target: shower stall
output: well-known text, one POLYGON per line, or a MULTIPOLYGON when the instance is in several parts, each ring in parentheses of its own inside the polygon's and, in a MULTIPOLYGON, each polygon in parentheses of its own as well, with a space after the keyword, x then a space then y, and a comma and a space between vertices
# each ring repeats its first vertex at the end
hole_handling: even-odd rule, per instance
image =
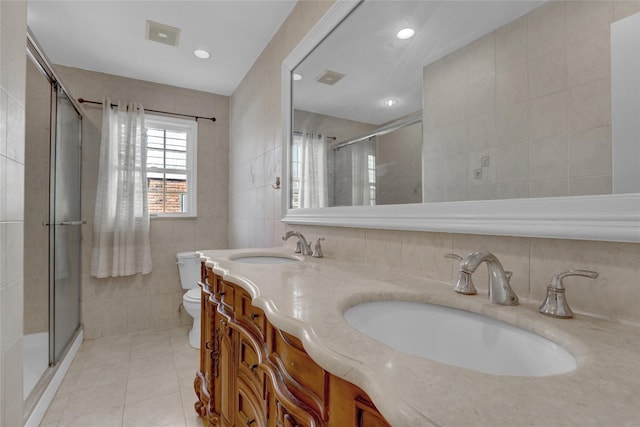
POLYGON ((82 139, 82 116, 31 35, 29 33, 27 55, 27 89, 25 107, 25 151, 24 320, 24 390, 26 424, 35 423, 41 419, 69 363, 81 340, 80 297, 81 264, 81 195, 82 139))

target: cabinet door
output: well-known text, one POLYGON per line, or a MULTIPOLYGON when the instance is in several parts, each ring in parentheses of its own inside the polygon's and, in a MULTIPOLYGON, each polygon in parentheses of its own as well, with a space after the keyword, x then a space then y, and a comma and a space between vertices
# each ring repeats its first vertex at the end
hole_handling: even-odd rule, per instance
POLYGON ((212 332, 215 313, 215 305, 208 299, 211 295, 210 288, 208 284, 208 274, 213 274, 202 266, 202 279, 200 284, 201 290, 201 326, 200 349, 200 359, 199 370, 194 381, 194 388, 198 400, 195 404, 195 411, 201 418, 207 415, 210 404, 212 385, 212 367, 214 346, 213 339, 214 336, 212 332))
POLYGON ((220 346, 218 364, 218 376, 219 390, 216 399, 216 403, 219 402, 219 413, 223 426, 233 426, 235 418, 235 385, 236 377, 234 351, 234 331, 228 324, 230 319, 225 316, 218 313, 217 318, 217 326, 220 332, 220 346))

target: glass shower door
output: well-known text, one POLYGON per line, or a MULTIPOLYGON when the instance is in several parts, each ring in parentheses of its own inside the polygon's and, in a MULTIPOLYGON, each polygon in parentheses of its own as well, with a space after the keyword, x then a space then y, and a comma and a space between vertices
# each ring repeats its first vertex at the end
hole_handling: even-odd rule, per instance
POLYGON ((66 94, 59 86, 55 85, 52 109, 54 113, 52 124, 52 132, 54 136, 51 149, 50 230, 50 267, 49 271, 50 291, 50 364, 54 365, 60 360, 80 325, 81 241, 81 170, 81 117, 66 94))

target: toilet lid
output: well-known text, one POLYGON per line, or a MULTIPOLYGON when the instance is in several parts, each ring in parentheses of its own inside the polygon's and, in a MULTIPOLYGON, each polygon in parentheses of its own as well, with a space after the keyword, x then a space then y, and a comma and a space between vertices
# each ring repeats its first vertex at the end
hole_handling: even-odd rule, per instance
POLYGON ((196 287, 187 291, 183 298, 186 299, 194 301, 200 301, 201 299, 201 291, 200 287, 196 287))

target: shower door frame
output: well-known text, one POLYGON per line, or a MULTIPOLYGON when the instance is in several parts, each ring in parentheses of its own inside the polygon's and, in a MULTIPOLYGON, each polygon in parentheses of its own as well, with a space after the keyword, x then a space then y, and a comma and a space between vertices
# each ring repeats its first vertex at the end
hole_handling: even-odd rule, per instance
MULTIPOLYGON (((80 119, 78 131, 79 151, 79 163, 80 173, 78 178, 80 190, 78 197, 80 205, 79 213, 82 214, 82 193, 81 188, 82 172, 82 139, 83 117, 82 110, 77 102, 69 93, 56 74, 42 50, 37 43, 29 28, 27 34, 27 54, 49 81, 51 86, 50 123, 50 154, 49 203, 49 210, 48 221, 44 224, 49 227, 49 240, 48 244, 49 260, 48 272, 49 304, 49 366, 53 367, 62 359, 82 328, 80 293, 78 297, 79 322, 69 340, 60 351, 56 352, 55 340, 55 227, 55 185, 57 130, 57 98, 59 89, 64 93, 80 119), (61 357, 56 358, 56 353, 61 357)), ((81 288, 82 258, 82 231, 80 231, 78 254, 78 275, 79 284, 81 288)), ((81 220, 81 224, 68 224, 72 226, 80 226, 86 222, 81 220)))
POLYGON ((50 165, 49 196, 49 314, 49 367, 54 366, 63 358, 66 351, 73 341, 78 331, 82 327, 80 297, 82 266, 82 232, 80 228, 78 239, 78 269, 77 273, 78 281, 78 323, 75 329, 70 335, 69 339, 62 348, 58 348, 56 344, 57 309, 56 298, 56 244, 58 240, 56 233, 59 227, 71 227, 82 226, 85 222, 81 219, 82 208, 82 137, 83 117, 66 90, 55 77, 51 82, 50 165), (58 136, 59 97, 62 93, 67 98, 79 118, 77 141, 78 141, 78 157, 77 161, 79 166, 78 183, 79 192, 78 197, 79 206, 78 211, 79 216, 77 220, 60 222, 56 216, 57 190, 57 176, 58 146, 60 142, 58 136))

